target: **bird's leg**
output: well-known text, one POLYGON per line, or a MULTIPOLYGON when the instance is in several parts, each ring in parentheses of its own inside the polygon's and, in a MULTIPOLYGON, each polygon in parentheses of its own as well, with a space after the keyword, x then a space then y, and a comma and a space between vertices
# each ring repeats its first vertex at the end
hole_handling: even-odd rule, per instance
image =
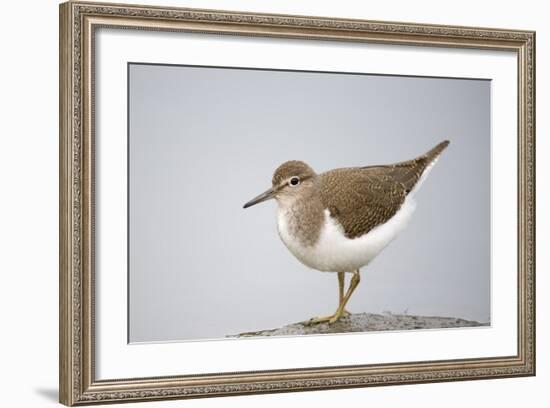
POLYGON ((354 273, 350 282, 350 285, 344 297, 337 310, 332 317, 327 321, 332 324, 345 315, 345 307, 351 296, 358 285, 360 281, 360 274, 358 269, 354 273))
MULTIPOLYGON (((306 325, 309 325, 327 322, 330 324, 335 322, 342 317, 346 316, 346 313, 345 306, 349 300, 352 294, 358 285, 360 281, 359 269, 354 274, 350 282, 350 285, 345 295, 341 300, 337 310, 333 315, 313 318, 303 323, 306 325)), ((341 278, 339 273, 339 287, 341 287, 343 293, 343 277, 341 278)))
MULTIPOLYGON (((337 275, 338 275, 339 291, 339 301, 338 305, 340 306, 342 303, 344 298, 345 278, 345 272, 338 272, 337 275)), ((350 315, 350 314, 351 313, 344 309, 343 315, 344 317, 350 315)))

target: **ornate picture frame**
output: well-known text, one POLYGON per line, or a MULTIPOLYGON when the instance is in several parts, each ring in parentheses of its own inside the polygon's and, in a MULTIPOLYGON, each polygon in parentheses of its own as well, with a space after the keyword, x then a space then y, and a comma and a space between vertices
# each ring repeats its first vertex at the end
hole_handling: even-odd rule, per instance
POLYGON ((60 402, 69 406, 94 403, 123 402, 327 389, 525 376, 535 375, 535 32, 526 31, 281 15, 129 5, 106 4, 71 1, 60 5, 60 251, 59 255, 60 269, 60 402), (517 59, 517 259, 517 351, 514 355, 376 364, 362 364, 266 370, 126 378, 98 379, 96 375, 95 264, 94 224, 96 179, 95 174, 95 36, 98 29, 107 27, 114 29, 207 34, 362 43, 440 47, 451 50, 460 49, 490 50, 513 52, 517 59))

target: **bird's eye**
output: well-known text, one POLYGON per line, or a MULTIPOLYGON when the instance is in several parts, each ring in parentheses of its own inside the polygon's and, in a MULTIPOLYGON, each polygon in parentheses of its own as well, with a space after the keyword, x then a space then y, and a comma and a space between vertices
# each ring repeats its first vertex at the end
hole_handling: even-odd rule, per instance
POLYGON ((294 186, 298 185, 300 183, 300 179, 297 177, 292 177, 289 181, 289 185, 294 186))

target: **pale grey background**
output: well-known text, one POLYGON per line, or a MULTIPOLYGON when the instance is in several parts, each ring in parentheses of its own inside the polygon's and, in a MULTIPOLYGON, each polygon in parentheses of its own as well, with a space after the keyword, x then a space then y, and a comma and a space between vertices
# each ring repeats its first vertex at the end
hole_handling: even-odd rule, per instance
POLYGON ((486 322, 490 321, 490 80, 473 80, 188 67, 130 64, 129 69, 129 338, 131 342, 163 341, 221 337, 245 331, 271 328, 333 312, 337 305, 337 275, 313 271, 302 265, 287 251, 277 235, 274 200, 243 211, 242 204, 270 186, 273 169, 288 159, 303 159, 319 172, 338 167, 389 163, 419 156, 444 138, 452 142, 417 195, 418 208, 408 228, 362 272, 362 282, 348 305, 352 312, 385 312, 458 317, 486 322))

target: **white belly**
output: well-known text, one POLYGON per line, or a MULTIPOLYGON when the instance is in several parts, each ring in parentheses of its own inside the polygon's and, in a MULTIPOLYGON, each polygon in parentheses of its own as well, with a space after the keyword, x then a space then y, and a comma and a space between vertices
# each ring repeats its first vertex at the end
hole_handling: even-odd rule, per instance
POLYGON ((408 196, 399 211, 385 224, 377 226, 365 235, 352 239, 347 238, 341 225, 329 215, 329 211, 325 209, 325 219, 318 242, 313 246, 308 247, 303 245, 289 233, 286 214, 283 208, 278 210, 278 228, 281 239, 293 255, 304 264, 309 267, 320 271, 335 272, 351 272, 359 269, 372 261, 406 226, 415 209, 416 205, 412 197, 408 196))

